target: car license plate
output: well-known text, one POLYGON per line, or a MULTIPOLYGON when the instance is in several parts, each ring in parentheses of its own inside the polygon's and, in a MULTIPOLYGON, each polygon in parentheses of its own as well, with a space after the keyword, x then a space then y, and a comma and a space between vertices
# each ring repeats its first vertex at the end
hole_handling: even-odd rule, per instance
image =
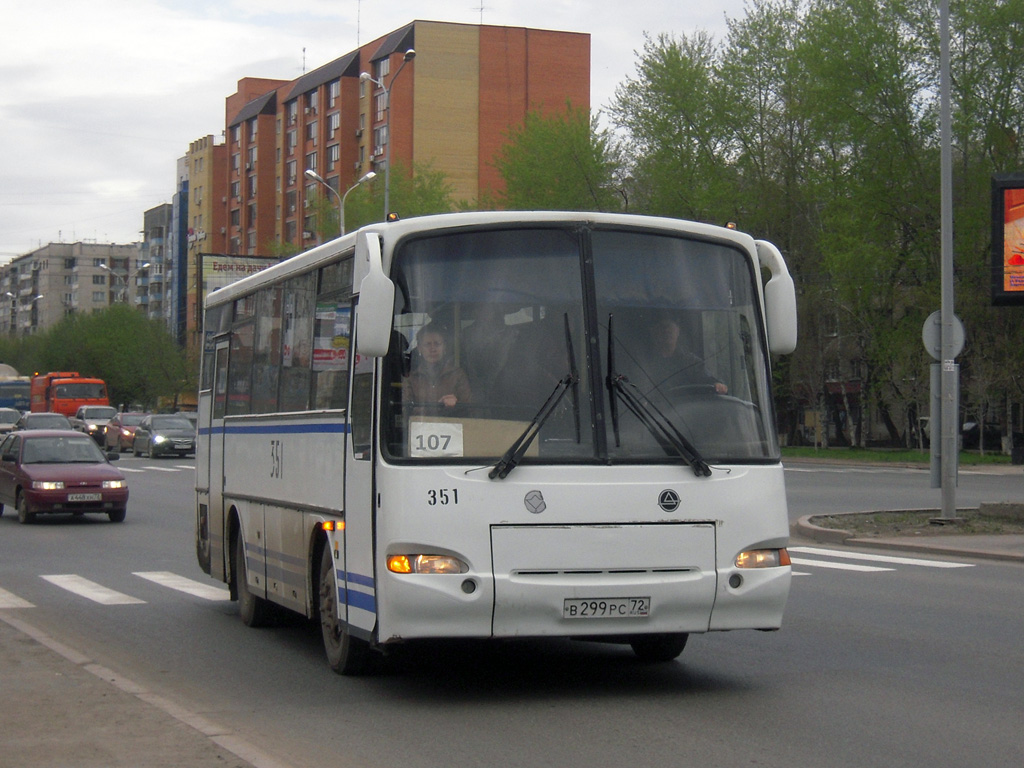
POLYGON ((649 616, 651 597, 642 597, 610 598, 570 598, 564 599, 563 608, 563 618, 570 619, 615 618, 644 618, 649 616))
POLYGON ((102 498, 102 494, 98 493, 70 493, 68 496, 68 502, 85 502, 100 501, 102 498))

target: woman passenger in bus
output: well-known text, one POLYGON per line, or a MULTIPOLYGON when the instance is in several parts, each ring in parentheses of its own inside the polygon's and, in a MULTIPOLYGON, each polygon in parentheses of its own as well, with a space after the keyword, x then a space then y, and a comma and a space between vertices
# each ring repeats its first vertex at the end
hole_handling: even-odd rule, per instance
POLYGON ((417 345, 413 351, 410 372, 402 379, 406 400, 420 405, 429 404, 439 404, 448 408, 471 401, 471 392, 468 379, 464 371, 447 356, 445 337, 441 330, 433 324, 426 324, 416 335, 417 345))

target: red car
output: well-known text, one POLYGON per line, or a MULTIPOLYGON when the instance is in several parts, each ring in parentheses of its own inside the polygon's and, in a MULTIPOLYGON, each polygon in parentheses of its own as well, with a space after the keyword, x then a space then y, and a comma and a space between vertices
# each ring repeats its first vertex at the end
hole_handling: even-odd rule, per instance
POLYGON ((132 449, 133 440, 136 428, 148 414, 144 412, 124 412, 115 414, 108 422, 105 428, 104 443, 106 450, 124 452, 132 449))
POLYGON ((66 513, 74 514, 95 513, 106 514, 112 522, 123 522, 129 493, 124 475, 108 462, 119 457, 115 454, 105 455, 87 434, 58 430, 29 430, 10 433, 0 444, 0 516, 5 504, 16 508, 20 523, 31 523, 37 514, 66 513))

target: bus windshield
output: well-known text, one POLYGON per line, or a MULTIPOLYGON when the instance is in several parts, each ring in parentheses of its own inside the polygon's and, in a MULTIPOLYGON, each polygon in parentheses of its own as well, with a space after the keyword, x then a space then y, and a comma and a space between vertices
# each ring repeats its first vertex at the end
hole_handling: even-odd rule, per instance
POLYGON ((707 462, 777 461, 779 452, 768 391, 768 370, 754 261, 738 246, 652 230, 539 228, 467 231, 408 239, 396 248, 391 273, 397 287, 392 345, 385 364, 384 443, 386 455, 394 461, 435 460, 494 463, 511 449, 521 451, 516 463, 589 462, 614 463, 679 463, 696 467, 707 462))

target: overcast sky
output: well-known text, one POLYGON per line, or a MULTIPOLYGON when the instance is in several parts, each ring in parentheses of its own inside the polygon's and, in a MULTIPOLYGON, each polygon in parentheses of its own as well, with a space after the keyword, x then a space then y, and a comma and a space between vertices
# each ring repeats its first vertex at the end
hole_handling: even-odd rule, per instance
POLYGON ((291 80, 415 19, 586 32, 591 35, 591 105, 596 111, 609 103, 617 85, 635 74, 636 52, 643 47, 644 33, 690 34, 700 28, 723 40, 726 17, 740 18, 745 0, 482 0, 432 0, 37 0, 5 3, 0 36, 0 263, 49 243, 87 241, 128 243, 140 239, 143 211, 172 199, 177 162, 194 139, 224 131, 224 99, 235 90, 237 79, 248 76, 291 80))

